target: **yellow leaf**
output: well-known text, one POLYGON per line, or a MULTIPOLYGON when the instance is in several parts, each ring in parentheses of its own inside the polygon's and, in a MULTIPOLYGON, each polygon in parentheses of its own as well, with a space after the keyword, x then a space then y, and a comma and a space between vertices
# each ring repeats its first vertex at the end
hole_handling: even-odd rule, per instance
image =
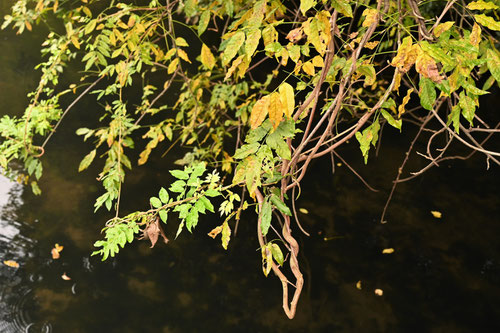
POLYGON ((28 30, 31 31, 32 31, 32 26, 29 21, 25 21, 25 25, 28 30))
POLYGON ((356 288, 359 290, 363 289, 362 288, 361 281, 358 281, 356 284, 356 288))
POLYGON ((385 254, 390 254, 394 253, 394 249, 392 248, 387 248, 383 250, 382 253, 385 254))
POLYGON ((405 114, 405 107, 409 100, 410 100, 410 96, 414 89, 412 88, 407 91, 407 95, 403 98, 402 105, 401 103, 398 107, 398 117, 399 119, 404 112, 405 114))
POLYGON ((310 60, 302 65, 302 69, 305 73, 309 75, 314 76, 315 72, 314 66, 310 60))
POLYGON ((499 8, 496 4, 492 3, 493 2, 478 0, 480 1, 474 1, 468 4, 466 7, 467 8, 471 10, 484 10, 497 9, 499 8))
POLYGON ((269 244, 262 247, 262 266, 264 274, 266 278, 271 270, 273 261, 272 258, 272 251, 270 247, 271 244, 269 244))
POLYGON ((273 93, 269 95, 269 118, 273 127, 273 130, 276 130, 283 118, 283 107, 281 103, 280 96, 278 93, 274 92, 273 93))
POLYGON ((399 96, 399 89, 401 81, 402 76, 400 72, 398 71, 396 74, 394 88, 393 86, 393 91, 396 91, 398 94, 399 96))
POLYGON ((177 37, 175 40, 176 46, 182 47, 186 47, 189 46, 185 39, 181 37, 177 37))
POLYGON ((379 43, 379 41, 375 41, 371 42, 367 42, 365 45, 365 47, 371 50, 373 50, 379 43))
POLYGON ((280 98, 284 113, 287 118, 291 117, 293 113, 295 105, 295 100, 294 91, 293 87, 289 84, 285 82, 280 85, 279 90, 280 98))
POLYGON ((500 31, 500 22, 497 21, 492 18, 492 17, 484 15, 485 14, 482 14, 478 15, 474 15, 474 17, 478 23, 492 30, 500 31))
POLYGON ((6 260, 2 262, 7 266, 15 268, 18 268, 19 266, 19 265, 16 261, 12 260, 6 260))
POLYGON ((434 217, 440 219, 442 217, 442 213, 438 211, 431 211, 431 213, 433 216, 434 217))
POLYGON ((222 235, 221 239, 222 241, 222 245, 225 250, 227 250, 227 247, 230 240, 231 230, 227 221, 225 221, 222 226, 222 235))
POLYGON ((189 63, 191 63, 191 62, 187 54, 184 50, 180 49, 177 49, 177 53, 180 58, 189 63))
POLYGON ((260 126, 265 119, 268 113, 269 103, 269 96, 264 96, 258 100, 254 105, 252 109, 249 122, 250 122, 251 129, 255 129, 260 126))
POLYGON ((306 208, 299 208, 299 211, 302 213, 307 215, 309 212, 306 208))
POLYGON ((179 62, 179 58, 175 58, 169 65, 167 71, 168 74, 172 74, 177 68, 179 62))
POLYGON ((204 44, 202 45, 201 54, 201 61, 203 65, 207 68, 211 70, 215 65, 215 58, 214 56, 208 47, 204 44))
POLYGON ((248 32, 247 31, 245 46, 245 52, 247 59, 251 59, 258 46, 261 36, 261 32, 259 29, 255 29, 248 32))
POLYGON ((374 292, 377 296, 382 296, 383 294, 383 290, 381 289, 375 289, 374 292))
POLYGON ((370 26, 377 21, 377 17, 378 13, 376 9, 368 8, 363 11, 362 16, 365 16, 365 20, 363 22, 362 26, 364 27, 368 27, 370 26))
POLYGON ((324 66, 324 62, 322 57, 318 55, 316 56, 312 59, 312 64, 316 67, 322 67, 324 66))
POLYGON ((60 255, 58 251, 57 251, 54 247, 51 251, 52 258, 55 259, 59 259, 60 257, 60 255))
POLYGON ((480 26, 476 23, 475 22, 471 33, 469 37, 469 39, 472 45, 477 46, 478 46, 481 40, 481 30, 480 26))
POLYGON ((434 35, 437 37, 438 37, 443 33, 450 29, 453 26, 454 22, 455 21, 447 21, 449 22, 445 22, 438 25, 436 27, 433 31, 434 35))
POLYGON ((227 41, 226 47, 221 57, 222 59, 222 65, 225 66, 235 57, 238 52, 238 51, 245 41, 245 33, 242 31, 238 31, 232 36, 228 42, 227 41))
POLYGON ((71 278, 70 277, 65 274, 67 273, 62 273, 64 274, 60 277, 64 280, 71 280, 71 278))

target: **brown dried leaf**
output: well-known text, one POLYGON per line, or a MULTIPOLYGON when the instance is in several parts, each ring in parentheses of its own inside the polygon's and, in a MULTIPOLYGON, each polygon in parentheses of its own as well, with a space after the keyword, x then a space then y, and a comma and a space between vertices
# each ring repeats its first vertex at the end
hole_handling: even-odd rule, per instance
POLYGON ((153 248, 157 242, 160 235, 161 235, 164 241, 164 243, 168 243, 168 239, 164 233, 160 225, 159 218, 156 218, 155 222, 150 223, 143 231, 144 239, 149 239, 151 243, 152 244, 150 248, 153 248))
POLYGON ((221 233, 222 229, 222 225, 220 225, 213 229, 208 233, 208 237, 209 236, 214 239, 215 239, 218 234, 221 233))
POLYGON ((303 35, 303 28, 301 27, 294 29, 289 32, 286 37, 290 42, 295 43, 301 39, 302 39, 303 35))
POLYGON ((439 73, 436 63, 432 57, 421 51, 418 57, 417 56, 415 67, 417 72, 430 79, 434 82, 438 83, 442 82, 443 78, 439 73))

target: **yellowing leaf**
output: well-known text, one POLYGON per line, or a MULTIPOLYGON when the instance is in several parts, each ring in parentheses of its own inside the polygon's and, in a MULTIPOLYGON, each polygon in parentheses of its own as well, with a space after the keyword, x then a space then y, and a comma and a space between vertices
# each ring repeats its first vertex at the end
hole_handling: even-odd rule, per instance
POLYGON ((497 82, 500 82, 500 56, 498 51, 489 49, 487 51, 487 66, 490 72, 497 82))
POLYGON ((335 9, 342 14, 347 17, 353 17, 351 6, 349 3, 351 1, 347 0, 332 0, 331 4, 333 7, 335 9))
POLYGON ((440 219, 442 217, 442 213, 438 211, 431 211, 431 213, 433 216, 434 217, 440 219))
POLYGON ((394 253, 394 249, 392 248, 387 248, 383 250, 382 253, 385 254, 390 254, 394 253))
POLYGON ((272 258, 272 250, 270 244, 263 246, 261 251, 262 253, 262 266, 264 274, 267 278, 268 275, 271 270, 273 261, 272 258))
POLYGON ((438 25, 436 27, 433 31, 434 35, 437 37, 438 37, 443 33, 450 29, 453 26, 454 22, 455 21, 447 21, 449 22, 445 22, 438 25))
POLYGON ((88 168, 89 166, 92 162, 95 157, 96 153, 96 150, 94 149, 82 159, 81 163, 80 163, 78 171, 80 172, 88 168))
POLYGON ((363 27, 368 27, 370 26, 377 21, 378 17, 377 18, 378 13, 376 9, 368 8, 363 11, 362 16, 365 16, 365 19, 362 24, 363 27))
POLYGON ((301 11, 303 15, 305 15, 307 11, 313 7, 316 3, 316 1, 314 0, 301 0, 300 3, 300 11, 301 11))
POLYGON ((19 266, 19 265, 16 261, 12 260, 6 260, 2 262, 7 266, 15 268, 18 268, 19 266))
POLYGON ((175 58, 169 65, 167 71, 168 74, 171 74, 176 70, 179 63, 179 58, 175 58))
POLYGON ((493 2, 478 0, 480 1, 474 1, 468 4, 466 7, 467 8, 471 10, 484 10, 497 9, 499 8, 496 4, 492 3, 493 2))
POLYGON ((285 82, 280 85, 279 89, 279 92, 281 103, 284 113, 287 118, 291 117, 293 113, 295 105, 295 100, 294 91, 293 87, 289 84, 285 82))
POLYGON ((415 67, 417 72, 430 79, 434 82, 438 83, 442 82, 443 78, 439 73, 435 60, 425 52, 420 52, 416 60, 415 67))
POLYGON ((234 72, 242 62, 243 60, 243 56, 240 56, 234 60, 231 66, 228 70, 225 76, 224 81, 228 80, 234 72))
POLYGON ((276 130, 283 118, 283 107, 281 103, 280 96, 277 92, 273 92, 273 93, 269 95, 269 118, 273 127, 273 130, 276 130))
POLYGON ((377 296, 383 296, 383 290, 381 289, 375 289, 374 292, 377 296))
POLYGON ((71 280, 71 278, 70 277, 65 274, 67 273, 62 273, 64 274, 60 277, 64 280, 71 280))
POLYGON ((402 43, 399 47, 396 56, 392 60, 391 65, 398 68, 402 73, 406 73, 411 67, 415 62, 420 51, 420 47, 417 45, 412 45, 412 40, 410 36, 404 38, 402 43))
POLYGON ((474 17, 478 23, 492 30, 500 31, 500 22, 494 20, 492 17, 484 15, 485 14, 481 14, 479 15, 474 15, 474 17))
POLYGON ((478 46, 481 40, 481 30, 480 26, 476 23, 475 22, 471 33, 469 37, 469 39, 472 45, 477 46, 478 46))
POLYGON ((308 61, 302 65, 302 69, 305 73, 309 75, 314 76, 315 72, 314 66, 311 61, 308 61))
POLYGON ((361 281, 358 281, 356 284, 356 288, 359 290, 363 289, 362 288, 361 281))
POLYGON ((211 70, 215 65, 215 57, 207 46, 208 45, 203 44, 202 46, 201 53, 201 63, 207 68, 211 70))
POLYGON ((258 46, 261 37, 261 33, 260 29, 255 29, 248 32, 247 31, 245 46, 245 52, 247 59, 251 59, 258 46))
POLYGON ((189 45, 184 38, 180 37, 177 37, 175 40, 176 46, 180 47, 184 47, 189 46, 189 45))
POLYGON ((74 46, 78 49, 80 49, 80 44, 78 39, 77 36, 73 35, 72 37, 71 35, 71 41, 74 46))
POLYGON ((225 66, 231 61, 238 52, 238 51, 243 44, 245 40, 245 33, 242 31, 238 31, 233 35, 227 43, 226 47, 221 57, 222 57, 222 65, 225 66))
POLYGON ((398 117, 399 119, 404 112, 405 114, 405 107, 409 100, 410 100, 410 96, 414 89, 412 88, 408 90, 406 95, 403 99, 402 103, 398 106, 398 117))
POLYGON ((222 236, 221 241, 222 239, 222 245, 225 250, 227 250, 227 247, 230 240, 231 230, 227 222, 228 221, 225 221, 222 226, 222 236))
POLYGON ((302 213, 307 215, 309 212, 307 209, 303 208, 299 208, 299 211, 302 213))
POLYGON ((185 61, 189 63, 191 63, 191 62, 186 52, 185 51, 181 49, 177 49, 177 53, 180 58, 185 61))
POLYGON ((269 96, 264 96, 258 100, 254 105, 252 109, 249 122, 251 127, 251 129, 255 129, 260 126, 265 119, 268 113, 269 105, 269 96))

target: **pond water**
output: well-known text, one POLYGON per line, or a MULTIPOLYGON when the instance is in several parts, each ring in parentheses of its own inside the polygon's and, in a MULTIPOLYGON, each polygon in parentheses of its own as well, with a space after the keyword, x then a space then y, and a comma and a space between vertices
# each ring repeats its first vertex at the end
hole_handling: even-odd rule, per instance
MULTIPOLYGON (((312 237, 301 236, 294 227, 301 249, 299 259, 306 283, 296 318, 290 322, 281 310, 281 284, 273 275, 266 278, 262 274, 254 217, 244 216, 227 252, 206 234, 219 222, 217 218, 204 218, 193 234, 183 233, 178 239, 151 249, 145 241, 136 241, 106 263, 91 255, 93 242, 101 237, 99 232, 108 216, 104 211, 93 215, 93 203, 101 188, 95 180, 97 169, 77 174, 79 160, 90 149, 73 133, 89 115, 92 102, 86 99, 73 110, 48 147, 43 161, 45 169, 41 184, 43 195, 34 197, 29 188, 0 177, 0 260, 15 260, 21 267, 0 266, 0 332, 356 332, 461 332, 500 331, 500 194, 500 169, 494 165, 487 172, 484 159, 478 156, 470 160, 446 164, 398 187, 388 212, 386 225, 378 223, 392 180, 409 144, 396 133, 388 133, 378 157, 371 156, 368 167, 363 166, 358 147, 348 147, 341 152, 379 193, 370 192, 344 165, 338 166, 332 176, 329 158, 313 164, 309 177, 303 183, 303 194, 296 204, 310 213, 301 215, 301 222, 312 237), (64 246, 60 259, 52 260, 50 252, 56 242, 64 246), (442 212, 442 219, 432 217, 431 210, 442 212), (381 254, 384 248, 394 248, 394 254, 381 254), (383 289, 383 296, 375 296, 374 289, 383 289), (72 280, 62 280, 63 273, 72 280)), ((27 34, 20 38, 7 31, 1 31, 0 37, 0 103, 3 114, 20 114, 26 105, 26 93, 32 89, 38 74, 32 69, 39 59, 40 36, 27 34)), ((127 176, 122 207, 131 210, 145 207, 149 197, 171 180, 164 173, 164 163, 157 158, 149 166, 137 168, 127 176)), ((415 159, 408 168, 416 171, 425 161, 415 159)), ((176 229, 174 223, 167 225, 167 234, 172 237, 176 229)), ((175 160, 183 154, 179 151, 169 155, 168 160, 175 160)), ((0 7, 1 17, 8 9, 4 2, 0 7)))

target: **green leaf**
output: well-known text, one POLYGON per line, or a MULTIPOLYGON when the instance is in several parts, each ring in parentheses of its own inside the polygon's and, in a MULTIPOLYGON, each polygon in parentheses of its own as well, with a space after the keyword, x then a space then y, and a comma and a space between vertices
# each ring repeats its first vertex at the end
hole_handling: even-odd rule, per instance
POLYGON ((209 189, 205 191, 204 194, 209 197, 216 197, 221 195, 221 193, 215 189, 209 189))
POLYGON ((390 113, 383 109, 381 109, 381 113, 383 117, 387 120, 390 125, 400 130, 401 132, 402 120, 403 119, 395 120, 390 113))
POLYGON ((351 6, 347 0, 332 0, 332 3, 331 3, 334 9, 335 9, 342 14, 348 17, 353 17, 351 6))
POLYGON ((460 119, 461 109, 459 105, 457 103, 452 109, 450 114, 449 115, 447 123, 448 127, 450 124, 451 123, 453 123, 453 125, 457 134, 459 133, 460 123, 460 119))
POLYGON ((284 261, 284 256, 278 244, 272 243, 271 245, 271 249, 272 255, 275 261, 281 266, 283 265, 284 261))
POLYGON ((221 57, 222 57, 222 65, 225 66, 231 61, 238 52, 238 51, 245 41, 245 33, 242 31, 238 31, 232 36, 228 42, 227 41, 226 47, 221 57))
POLYGON ((263 236, 266 236, 270 227, 272 218, 272 206, 268 200, 266 197, 266 199, 262 205, 262 209, 260 213, 261 223, 261 231, 263 236))
POLYGON ((182 180, 175 181, 177 182, 172 183, 169 189, 172 192, 178 193, 182 193, 184 191, 186 184, 186 182, 182 180))
POLYGON ((258 29, 253 29, 255 30, 248 31, 246 35, 245 50, 245 52, 247 59, 251 59, 258 46, 261 36, 261 31, 258 29))
POLYGON ((475 112, 476 104, 475 106, 474 100, 462 91, 460 94, 459 99, 459 104, 462 110, 462 114, 464 118, 468 120, 472 127, 475 112))
POLYGON ((422 78, 420 81, 420 89, 419 93, 421 106, 430 111, 433 107, 434 103, 436 99, 436 92, 434 87, 434 83, 430 79, 426 78, 422 78))
POLYGON ((214 210, 214 206, 212 204, 209 199, 204 196, 203 196, 199 198, 199 201, 202 202, 206 210, 207 210, 213 213, 215 212, 214 210))
POLYGON ((488 49, 486 55, 487 53, 487 66, 490 72, 497 82, 500 83, 500 59, 499 52, 496 50, 488 49))
POLYGON ((193 207, 190 211, 186 217, 186 227, 189 232, 192 232, 192 228, 196 227, 199 217, 198 210, 193 207))
POLYGON ((237 149, 233 157, 235 159, 243 159, 252 154, 256 153, 260 146, 261 145, 257 142, 249 144, 246 144, 237 149))
POLYGON ((162 202, 156 197, 151 197, 150 200, 150 202, 154 209, 155 208, 160 208, 162 206, 162 202))
POLYGON ((166 210, 161 210, 158 212, 161 220, 165 223, 167 222, 168 214, 166 210))
POLYGON ((269 135, 266 139, 266 144, 270 147, 275 150, 277 155, 282 158, 286 160, 290 160, 291 158, 291 153, 290 149, 288 145, 282 136, 277 132, 273 132, 273 133, 269 135))
POLYGON ((300 10, 304 16, 308 10, 312 8, 312 7, 316 5, 316 1, 314 0, 301 0, 300 3, 300 10))
POLYGON ((189 178, 189 174, 187 172, 180 170, 170 170, 171 175, 178 179, 180 179, 185 180, 189 178))
POLYGON ((478 23, 492 30, 500 31, 500 22, 497 21, 492 18, 492 17, 484 15, 485 14, 482 14, 478 15, 474 15, 474 17, 478 23))
POLYGON ((167 204, 169 199, 169 196, 167 190, 162 187, 159 192, 159 197, 161 201, 165 204, 167 204))
POLYGON ((286 215, 291 216, 292 216, 292 214, 290 210, 284 202, 277 196, 273 194, 273 195, 270 196, 270 199, 273 205, 281 212, 286 215))
POLYGON ((96 149, 94 149, 82 159, 81 163, 80 163, 78 171, 80 172, 88 168, 92 162, 96 155, 96 149))

